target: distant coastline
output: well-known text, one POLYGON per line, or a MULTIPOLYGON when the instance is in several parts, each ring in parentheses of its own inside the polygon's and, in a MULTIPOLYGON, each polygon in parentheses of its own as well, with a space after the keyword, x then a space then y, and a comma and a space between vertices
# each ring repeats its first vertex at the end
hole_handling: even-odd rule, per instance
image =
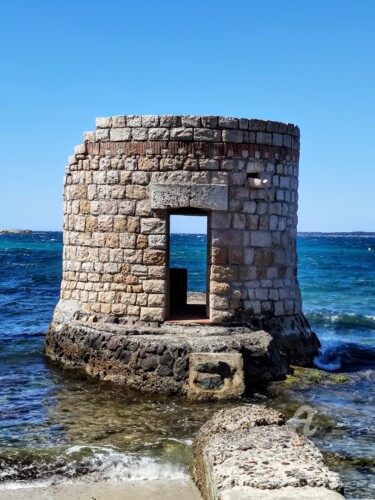
POLYGON ((35 232, 31 230, 27 230, 9 229, 0 229, 0 234, 31 234, 35 232))

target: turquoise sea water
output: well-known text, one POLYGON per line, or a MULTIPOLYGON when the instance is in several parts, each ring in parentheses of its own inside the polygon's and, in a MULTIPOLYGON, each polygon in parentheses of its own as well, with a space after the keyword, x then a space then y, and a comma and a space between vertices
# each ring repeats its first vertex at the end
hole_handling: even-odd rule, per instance
MULTIPOLYGON (((191 404, 179 398, 155 398, 128 391, 112 384, 89 380, 83 374, 65 370, 46 361, 43 355, 43 339, 59 296, 61 272, 62 234, 49 232, 20 235, 0 235, 0 489, 23 486, 38 481, 43 483, 90 480, 144 479, 185 476, 191 455, 191 445, 197 428, 223 404, 191 404)), ((375 457, 374 387, 375 375, 375 234, 301 234, 298 239, 299 277, 306 315, 322 342, 322 351, 316 363, 320 368, 346 374, 349 381, 345 384, 318 386, 297 392, 293 397, 302 404, 308 404, 319 414, 329 419, 330 426, 321 426, 312 438, 323 451, 328 453, 331 461, 343 477, 348 498, 375 498, 373 480, 375 457)), ((206 239, 205 235, 172 235, 171 266, 177 263, 189 269, 189 290, 205 291, 205 263, 206 239)))

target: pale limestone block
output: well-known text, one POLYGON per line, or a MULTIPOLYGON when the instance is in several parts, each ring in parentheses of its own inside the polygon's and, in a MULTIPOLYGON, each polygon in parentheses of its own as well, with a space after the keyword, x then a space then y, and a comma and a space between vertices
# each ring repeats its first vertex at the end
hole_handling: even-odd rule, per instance
POLYGON ((218 125, 218 116, 208 115, 204 116, 201 116, 201 118, 202 126, 206 128, 216 128, 218 125))
POLYGON ((137 171, 132 173, 132 183, 135 184, 144 185, 148 185, 150 180, 150 174, 147 172, 141 171, 137 171))
POLYGON ((141 200, 137 201, 136 208, 136 215, 139 216, 149 216, 153 215, 152 211, 151 210, 151 205, 149 199, 144 199, 146 200, 141 200))
POLYGON ((148 295, 148 300, 147 305, 150 307, 160 307, 164 308, 165 298, 165 294, 152 294, 152 293, 148 295))
POLYGON ((74 230, 77 231, 85 231, 85 219, 87 219, 83 216, 75 216, 74 219, 74 230))
POLYGON ((197 159, 189 158, 187 158, 184 163, 183 166, 184 170, 196 171, 199 167, 199 163, 197 159))
POLYGON ((118 211, 118 202, 116 201, 101 201, 100 203, 101 213, 104 215, 116 215, 118 211))
POLYGON ((169 140, 169 129, 167 128, 149 128, 148 131, 148 136, 149 140, 169 140))
POLYGON ((210 175, 212 184, 228 184, 229 180, 229 176, 228 172, 224 172, 212 171, 210 175))
POLYGON ((263 120, 254 119, 250 119, 249 122, 249 130, 256 131, 261 131, 265 132, 267 129, 267 121, 263 120))
POLYGON ((132 129, 128 128, 112 128, 110 131, 110 140, 113 141, 129 141, 131 138, 131 133, 132 129))
POLYGON ((126 197, 129 199, 133 199, 140 200, 144 199, 147 195, 147 190, 145 186, 133 185, 129 185, 127 186, 126 187, 126 197))
POLYGON ((247 177, 247 176, 246 172, 231 172, 230 179, 230 183, 232 186, 236 186, 238 185, 242 186, 246 183, 247 177))
POLYGON ((125 196, 126 190, 125 186, 118 185, 114 185, 112 189, 112 198, 115 199, 123 199, 125 196))
POLYGON ((182 160, 175 158, 162 158, 160 161, 160 170, 165 171, 167 171, 178 170, 182 168, 182 160))
POLYGON ((209 301, 210 306, 214 309, 224 309, 224 310, 228 309, 229 305, 229 301, 228 297, 220 295, 212 294, 210 294, 209 301))
POLYGON ((239 130, 223 130, 222 135, 223 142, 243 143, 244 135, 243 131, 239 130))
POLYGON ((163 220, 156 218, 149 218, 145 219, 141 219, 141 233, 144 234, 148 235, 155 234, 166 234, 166 224, 165 220, 163 220))
POLYGON ((244 214, 236 213, 234 215, 233 213, 232 223, 232 227, 235 229, 243 229, 245 226, 245 221, 246 219, 244 214))
POLYGON ((255 231, 251 233, 251 244, 252 246, 261 247, 271 247, 272 244, 271 233, 263 231, 255 231))
POLYGON ((298 137, 293 136, 292 139, 292 149, 297 150, 297 152, 300 148, 300 141, 298 137))
POLYGON ((117 249, 110 249, 109 252, 109 259, 106 260, 109 260, 111 262, 119 263, 123 263, 123 252, 121 248, 117 249))
POLYGON ((86 153, 86 144, 81 144, 74 147, 74 154, 77 155, 85 155, 86 153))
POLYGON ((153 171, 158 170, 159 162, 160 161, 156 158, 141 157, 138 162, 138 166, 139 170, 146 171, 153 171))
POLYGON ((164 321, 164 308, 150 307, 141 307, 141 311, 140 318, 143 321, 155 321, 159 322, 164 321))
POLYGON ((84 132, 83 137, 84 142, 94 142, 96 138, 96 136, 95 131, 86 131, 88 132, 84 132))
POLYGON ((151 174, 152 178, 152 183, 159 184, 157 183, 168 184, 178 184, 191 183, 193 176, 197 175, 190 172, 185 172, 181 171, 179 172, 175 171, 173 172, 159 172, 151 174))
POLYGON ((287 226, 286 219, 284 217, 280 217, 279 220, 278 227, 278 231, 285 231, 287 226))
MULTIPOLYGON (((255 252, 253 248, 245 248, 244 251, 244 263, 250 265, 254 263, 254 260, 255 252)), ((250 279, 249 275, 246 279, 250 279)))
MULTIPOLYGON (((219 121, 218 123, 219 127, 223 128, 236 129, 237 129, 239 125, 239 121, 237 118, 229 117, 219 117, 219 121)), ((248 124, 246 122, 246 129, 248 124)))
POLYGON ((134 249, 136 245, 136 235, 134 234, 124 233, 126 234, 120 234, 120 247, 126 249, 134 249))
POLYGON ((271 133, 257 132, 256 139, 257 144, 263 144, 272 145, 272 135, 271 133))
POLYGON ((193 138, 193 129, 191 128, 187 128, 182 127, 178 128, 171 128, 170 133, 170 138, 176 140, 192 140, 193 138))
POLYGON ((201 121, 200 116, 192 115, 186 115, 181 117, 181 123, 183 127, 200 127, 201 125, 201 121))
POLYGON ((221 169, 224 170, 234 170, 236 167, 236 161, 234 160, 224 159, 226 160, 222 160, 221 165, 221 169))
POLYGON ((126 126, 126 117, 122 115, 112 116, 112 127, 115 128, 122 128, 126 126))
POLYGON ((243 210, 242 208, 243 213, 252 214, 256 213, 256 202, 252 201, 244 201, 243 204, 243 210))
POLYGON ((219 170, 219 161, 214 159, 200 159, 199 162, 199 166, 201 170, 219 170))
POLYGON ((275 146, 282 146, 283 144, 283 135, 274 133, 273 135, 273 139, 272 144, 275 146))
POLYGON ((114 263, 110 262, 108 263, 104 263, 103 265, 103 269, 105 273, 113 274, 118 273, 120 269, 120 265, 118 263, 114 263))
POLYGON ((139 316, 140 312, 140 307, 136 305, 137 306, 128 306, 127 309, 127 315, 130 316, 139 316))
POLYGON ((277 190, 276 193, 276 201, 280 201, 280 202, 284 201, 288 201, 287 197, 284 195, 286 195, 285 191, 281 190, 277 190))
POLYGON ((169 127, 167 128, 175 127, 179 127, 180 125, 180 116, 178 115, 161 115, 160 118, 160 126, 163 127, 169 127))
POLYGON ((157 127, 159 124, 159 116, 157 115, 143 115, 142 118, 142 126, 145 127, 149 128, 150 127, 157 127))
POLYGON ((127 264, 141 264, 142 262, 142 250, 124 249, 124 262, 127 264))
POLYGON ((132 129, 132 139, 136 141, 146 141, 148 138, 148 129, 143 127, 142 128, 138 127, 132 129))
POLYGON ((291 188, 290 187, 290 178, 285 176, 281 176, 280 179, 280 188, 287 189, 291 188))
POLYGON ((164 266, 148 266, 148 277, 151 279, 165 279, 166 277, 166 267, 164 266))
POLYGON ((77 160, 75 156, 76 155, 70 155, 68 158, 68 162, 69 166, 71 166, 77 164, 77 160))
POLYGON ((151 280, 143 280, 143 284, 142 282, 144 292, 147 293, 165 293, 165 287, 166 285, 165 280, 161 279, 153 279, 151 280))
POLYGON ((142 117, 139 115, 127 115, 126 118, 126 122, 127 126, 132 127, 140 127, 142 123, 142 117))
POLYGON ((113 217, 109 215, 101 215, 97 217, 98 221, 98 231, 105 232, 109 232, 113 231, 113 217))
POLYGON ((244 132, 244 140, 243 142, 247 144, 255 144, 256 142, 256 133, 254 132, 244 132))
POLYGON ((282 215, 282 204, 278 202, 274 202, 269 204, 269 213, 272 214, 278 215, 282 215))
POLYGON ((271 215, 269 218, 269 229, 272 231, 274 231, 278 229, 279 217, 275 215, 271 215))
POLYGON ((283 145, 288 148, 291 148, 292 146, 292 137, 289 135, 284 135, 283 138, 283 145))
POLYGON ((277 133, 279 129, 278 122, 272 121, 267 121, 267 131, 270 132, 277 133))
POLYGON ((221 130, 210 129, 200 128, 196 128, 198 129, 194 129, 194 140, 201 141, 208 141, 210 142, 221 141, 221 130))
POLYGON ((263 173, 264 171, 264 163, 260 161, 250 160, 247 162, 246 169, 247 173, 263 173))
POLYGON ((148 248, 147 247, 144 251, 143 256, 143 263, 147 265, 165 265, 167 261, 166 251, 162 250, 156 250, 148 248))
POLYGON ((106 182, 107 184, 111 184, 111 185, 120 183, 119 182, 119 172, 115 170, 109 170, 108 172, 107 170, 106 182))
POLYGON ((150 235, 149 238, 149 246, 150 248, 159 249, 166 249, 167 243, 167 239, 165 235, 150 235))
POLYGON ((115 233, 110 233, 105 235, 105 247, 108 248, 115 248, 119 246, 119 235, 115 233))
POLYGON ((104 184, 98 184, 97 187, 97 199, 100 200, 106 200, 111 199, 112 191, 112 186, 111 186, 104 184))
MULTIPOLYGON (((148 273, 148 266, 135 264, 136 265, 131 266, 131 273, 136 276, 143 277, 147 277, 148 273)), ((144 305, 146 305, 145 303, 144 305)))
POLYGON ((138 217, 134 217, 128 216, 128 220, 127 227, 128 232, 137 233, 139 233, 140 229, 140 218, 138 217))
POLYGON ((239 128, 243 130, 248 130, 249 124, 249 120, 244 118, 240 118, 242 119, 239 119, 239 128))
POLYGON ((103 129, 111 127, 112 123, 112 118, 110 117, 99 117, 97 118, 96 119, 96 127, 100 129, 103 129))
POLYGON ((101 129, 97 129, 95 135, 96 141, 108 141, 109 139, 109 130, 108 128, 105 128, 101 129))
POLYGON ((143 306, 147 306, 148 300, 148 294, 144 293, 137 293, 137 296, 136 301, 137 305, 143 306))
POLYGON ((99 169, 102 170, 108 170, 111 166, 111 161, 109 157, 102 157, 99 161, 99 169))
POLYGON ((224 323, 232 320, 232 315, 230 311, 218 310, 211 309, 210 312, 210 321, 213 323, 224 323))

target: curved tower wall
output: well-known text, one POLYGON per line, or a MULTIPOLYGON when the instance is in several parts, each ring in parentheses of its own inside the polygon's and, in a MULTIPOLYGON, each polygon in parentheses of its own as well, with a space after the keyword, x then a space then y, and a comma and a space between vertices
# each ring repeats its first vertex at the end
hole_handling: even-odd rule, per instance
POLYGON ((214 323, 239 323, 301 314, 301 299, 296 273, 297 261, 296 252, 297 200, 299 149, 299 128, 294 125, 269 121, 211 116, 129 115, 96 119, 96 131, 84 133, 84 143, 76 147, 67 167, 64 182, 64 246, 60 309, 67 305, 89 320, 100 321, 115 317, 123 323, 159 323, 167 320, 169 295, 168 248, 169 217, 172 210, 202 210, 208 214, 208 319, 214 323))

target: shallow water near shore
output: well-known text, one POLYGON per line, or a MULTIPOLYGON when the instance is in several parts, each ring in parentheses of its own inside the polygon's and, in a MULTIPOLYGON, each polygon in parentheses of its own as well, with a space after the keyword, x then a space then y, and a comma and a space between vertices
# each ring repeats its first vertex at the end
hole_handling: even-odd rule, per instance
MULTIPOLYGON (((63 484, 67 482, 95 481, 184 479, 188 477, 194 436, 200 426, 216 411, 233 403, 190 403, 181 398, 154 397, 127 390, 112 384, 90 379, 80 372, 62 369, 46 360, 43 355, 44 335, 58 299, 61 274, 62 233, 36 233, 20 235, 0 235, 0 490, 35 484, 63 484)), ((310 405, 315 413, 313 424, 318 429, 311 438, 327 456, 329 464, 338 470, 344 481, 348 498, 375 498, 375 492, 371 483, 374 472, 375 426, 373 412, 375 401, 374 387, 375 369, 375 249, 375 235, 314 235, 300 235, 298 240, 299 262, 299 276, 306 315, 322 342, 322 352, 315 364, 328 370, 345 374, 348 382, 333 384, 314 384, 308 387, 277 385, 268 404, 282 408, 290 418, 300 405, 310 405)), ((202 235, 172 235, 172 242, 190 271, 189 290, 203 292, 205 267, 200 258, 200 252, 205 252, 207 239, 202 235)))

